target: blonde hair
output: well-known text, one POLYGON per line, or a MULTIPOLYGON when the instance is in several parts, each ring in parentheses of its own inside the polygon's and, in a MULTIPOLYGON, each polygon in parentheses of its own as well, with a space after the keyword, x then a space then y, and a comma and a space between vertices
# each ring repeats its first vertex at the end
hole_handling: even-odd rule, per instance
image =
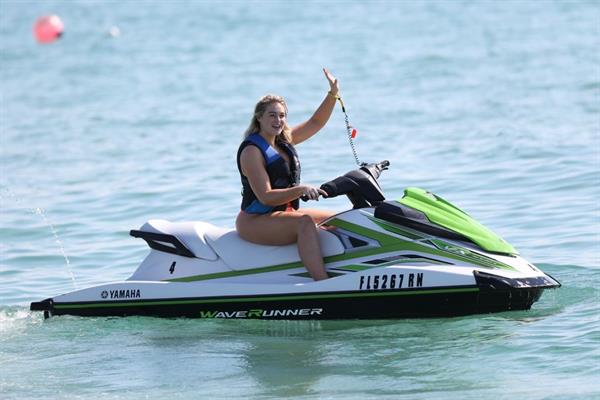
POLYGON ((292 143, 291 130, 287 123, 287 119, 288 109, 285 101, 283 97, 277 95, 269 94, 260 98, 255 107, 253 115, 250 124, 244 133, 243 137, 244 139, 254 133, 259 132, 260 126, 258 119, 261 118, 266 110, 267 106, 273 103, 280 103, 284 108, 286 116, 282 132, 276 137, 276 141, 283 141, 288 143, 292 143))

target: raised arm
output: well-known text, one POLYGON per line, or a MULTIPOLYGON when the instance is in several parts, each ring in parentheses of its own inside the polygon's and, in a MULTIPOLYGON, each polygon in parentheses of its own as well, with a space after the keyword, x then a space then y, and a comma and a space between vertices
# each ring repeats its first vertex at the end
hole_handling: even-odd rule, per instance
POLYGON ((328 70, 324 68, 323 71, 330 85, 330 90, 324 99, 310 119, 292 128, 292 139, 294 144, 300 143, 311 137, 324 127, 330 117, 335 106, 336 98, 339 90, 338 87, 338 81, 328 70))

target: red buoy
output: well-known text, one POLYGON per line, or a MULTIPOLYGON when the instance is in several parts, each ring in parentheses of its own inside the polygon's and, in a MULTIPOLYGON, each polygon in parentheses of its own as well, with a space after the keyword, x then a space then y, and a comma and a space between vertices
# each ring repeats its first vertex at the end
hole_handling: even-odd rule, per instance
POLYGON ((57 15, 41 16, 36 22, 33 29, 36 40, 40 43, 50 43, 60 38, 63 33, 64 25, 61 19, 57 15))

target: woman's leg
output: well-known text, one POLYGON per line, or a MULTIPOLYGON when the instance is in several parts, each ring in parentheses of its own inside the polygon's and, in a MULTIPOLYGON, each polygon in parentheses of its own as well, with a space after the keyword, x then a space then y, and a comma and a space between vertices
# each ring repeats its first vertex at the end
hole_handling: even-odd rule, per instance
POLYGON ((295 212, 311 216, 317 225, 321 223, 325 220, 335 215, 336 213, 332 211, 327 210, 313 209, 301 208, 295 211, 295 212))
POLYGON ((315 281, 328 278, 323 262, 318 233, 318 229, 311 216, 296 212, 278 212, 259 215, 240 212, 236 221, 237 233, 244 239, 254 243, 268 245, 284 245, 297 243, 300 257, 308 271, 315 281))

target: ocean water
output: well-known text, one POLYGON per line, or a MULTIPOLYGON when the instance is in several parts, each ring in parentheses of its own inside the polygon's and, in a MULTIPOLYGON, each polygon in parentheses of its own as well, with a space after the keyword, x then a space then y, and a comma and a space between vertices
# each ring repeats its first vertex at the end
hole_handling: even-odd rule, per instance
MULTIPOLYGON (((593 1, 213 1, 0 1, 0 397, 4 399, 255 398, 523 399, 600 399, 600 49, 600 3, 593 1), (204 221, 231 227, 241 200, 235 153, 257 98, 268 92, 286 96, 292 124, 308 119, 329 88, 320 68, 327 66, 338 79, 352 125, 358 129, 357 150, 362 161, 390 160, 392 165, 380 180, 389 198, 399 198, 407 185, 427 188, 460 206, 513 244, 526 258, 564 283, 561 289, 546 292, 530 311, 444 319, 380 321, 212 321, 176 319, 43 317, 28 310, 29 303, 78 288, 127 278, 146 254, 146 245, 127 234, 151 218, 204 221), (49 46, 36 44, 31 28, 38 15, 57 13, 65 23, 65 37, 49 46), (115 26, 121 31, 115 38, 107 33, 115 26)), ((305 182, 319 184, 354 168, 341 110, 337 108, 325 129, 299 148, 305 182)), ((343 210, 349 203, 342 198, 318 202, 314 207, 343 210)))

